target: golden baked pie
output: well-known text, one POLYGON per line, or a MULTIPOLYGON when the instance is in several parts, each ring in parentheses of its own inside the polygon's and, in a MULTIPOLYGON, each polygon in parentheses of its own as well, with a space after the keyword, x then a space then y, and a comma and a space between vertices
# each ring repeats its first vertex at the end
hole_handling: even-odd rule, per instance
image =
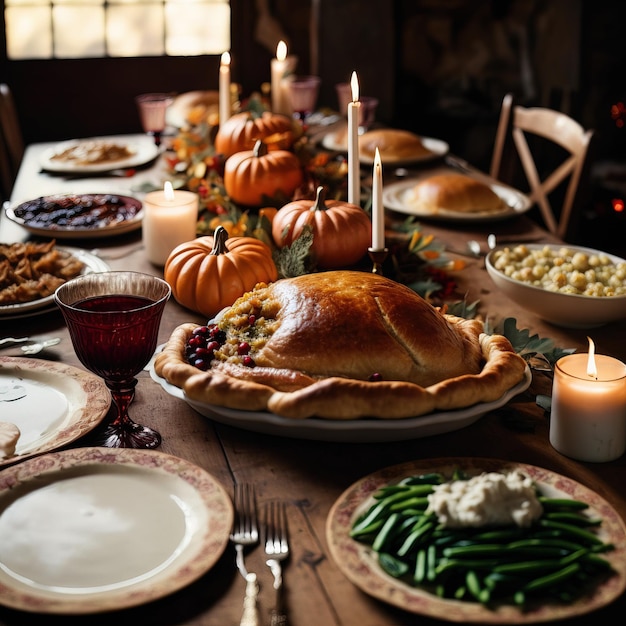
POLYGON ((407 198, 411 203, 418 206, 421 210, 434 213, 442 211, 449 211, 465 213, 488 212, 497 212, 506 209, 507 205, 499 195, 495 193, 490 186, 474 178, 458 173, 445 173, 431 176, 417 183, 407 198))
POLYGON ((388 163, 418 160, 434 154, 428 148, 423 145, 421 137, 409 131, 394 129, 379 129, 368 131, 359 137, 359 155, 362 160, 373 161, 375 157, 376 148, 378 148, 383 164, 388 163))
POLYGON ((353 271, 334 271, 300 276, 256 286, 204 327, 185 323, 176 329, 155 362, 155 373, 182 389, 191 400, 237 409, 268 411, 289 418, 315 417, 336 419, 413 417, 435 411, 461 408, 494 400, 523 379, 526 362, 514 352, 504 336, 484 334, 482 322, 450 316, 431 305, 409 288, 377 274, 353 271))

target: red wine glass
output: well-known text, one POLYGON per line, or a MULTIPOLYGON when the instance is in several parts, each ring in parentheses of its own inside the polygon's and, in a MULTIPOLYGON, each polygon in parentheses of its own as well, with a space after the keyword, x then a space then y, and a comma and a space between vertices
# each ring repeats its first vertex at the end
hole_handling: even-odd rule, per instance
POLYGON ((112 395, 118 413, 106 427, 98 444, 107 447, 154 448, 161 444, 160 434, 151 428, 135 423, 128 414, 128 408, 133 399, 137 381, 135 377, 148 363, 156 348, 159 326, 164 308, 172 290, 166 281, 151 275, 127 271, 113 271, 84 275, 68 281, 55 291, 55 300, 66 321, 76 355, 86 368, 103 378, 112 395))

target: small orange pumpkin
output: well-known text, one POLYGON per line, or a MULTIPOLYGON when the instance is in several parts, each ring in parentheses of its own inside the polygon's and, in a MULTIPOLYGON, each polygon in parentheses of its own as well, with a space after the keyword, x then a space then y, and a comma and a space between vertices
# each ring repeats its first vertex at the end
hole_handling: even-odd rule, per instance
POLYGON ((218 129, 214 142, 216 154, 223 154, 226 159, 233 154, 242 151, 252 150, 257 140, 263 140, 267 145, 269 150, 291 148, 295 139, 294 128, 292 120, 285 116, 266 111, 259 115, 250 111, 246 111, 232 116, 218 129))
POLYGON ((220 226, 215 230, 214 236, 204 236, 181 244, 170 253, 164 268, 164 277, 171 287, 173 296, 180 304, 209 318, 214 316, 225 307, 232 305, 235 300, 248 291, 252 290, 257 283, 275 281, 278 275, 269 246, 257 239, 250 237, 233 237, 229 239, 226 229, 220 226))
POLYGON ((272 235, 277 246, 282 247, 292 244, 301 234, 305 225, 309 225, 313 232, 313 241, 311 251, 318 266, 323 269, 340 268, 353 265, 365 255, 371 243, 372 224, 367 214, 358 205, 336 200, 326 201, 324 188, 319 186, 315 200, 296 200, 282 207, 276 214, 272 222, 272 235))
POLYGON ((281 195, 287 198, 291 198, 295 190, 302 184, 304 176, 299 159, 291 152, 284 150, 267 151, 267 146, 261 141, 257 141, 253 150, 238 152, 227 159, 225 163, 223 181, 226 192, 234 202, 248 206, 261 206, 266 200, 281 195))

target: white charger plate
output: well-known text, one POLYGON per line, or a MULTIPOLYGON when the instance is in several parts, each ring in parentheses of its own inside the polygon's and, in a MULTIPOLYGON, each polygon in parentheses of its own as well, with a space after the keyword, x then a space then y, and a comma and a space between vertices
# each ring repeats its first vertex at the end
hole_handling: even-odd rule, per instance
MULTIPOLYGON (((54 294, 29 302, 5 305, 0 305, 0 319, 11 319, 24 317, 48 312, 57 308, 54 302, 54 294)), ((83 249, 71 247, 57 246, 58 250, 70 254, 84 263, 84 268, 81 274, 109 271, 110 267, 103 259, 83 249)))
POLYGON ((370 419, 336 420, 314 418, 300 419, 290 419, 268 412, 238 410, 194 401, 186 396, 183 390, 169 383, 154 371, 153 360, 149 366, 150 376, 169 394, 186 402, 200 414, 222 424, 265 434, 310 440, 340 442, 384 442, 408 440, 449 432, 460 429, 473 423, 489 412, 501 407, 514 397, 528 388, 532 379, 531 370, 527 367, 522 381, 510 389, 497 400, 489 403, 480 403, 464 409, 434 413, 413 418, 395 419, 370 419))
MULTIPOLYGON (((441 209, 434 211, 426 209, 415 202, 412 197, 412 191, 416 184, 427 177, 445 172, 450 173, 449 169, 439 171, 431 171, 427 175, 404 180, 387 185, 383 190, 383 203, 385 207, 404 214, 446 222, 489 222, 507 219, 520 215, 528 211, 531 207, 530 199, 524 194, 508 186, 494 182, 488 184, 491 188, 504 202, 506 206, 502 211, 462 212, 441 209)), ((474 177, 472 173, 468 173, 467 176, 474 177)))
POLYGON ((0 356, 0 419, 17 425, 21 432, 17 443, 15 456, 0 461, 0 468, 42 453, 51 451, 75 441, 95 428, 107 414, 111 405, 111 395, 103 380, 93 374, 59 362, 21 357, 0 356))
POLYGON ((626 590, 626 528, 617 511, 598 494, 572 479, 536 466, 495 459, 461 458, 424 459, 382 469, 354 483, 339 497, 329 512, 326 525, 326 535, 330 553, 337 566, 352 583, 369 595, 406 611, 451 622, 481 624, 527 624, 552 621, 583 615, 609 604, 626 590), (581 500, 589 504, 588 515, 602 518, 599 536, 607 543, 614 545, 615 550, 602 554, 615 569, 615 574, 597 586, 591 593, 569 604, 537 604, 525 612, 511 605, 487 610, 482 604, 440 598, 418 587, 411 586, 392 577, 383 571, 370 547, 351 538, 349 532, 354 520, 373 503, 372 495, 382 486, 399 482, 402 478, 413 475, 434 472, 450 476, 455 469, 465 470, 469 474, 493 471, 518 470, 531 478, 549 496, 581 500))
POLYGON ((156 451, 102 448, 80 448, 36 457, 0 473, 0 604, 22 610, 40 613, 86 614, 120 609, 145 603, 169 594, 196 580, 215 564, 227 546, 234 515, 230 498, 218 481, 204 470, 184 460, 156 451))
POLYGON ((43 152, 40 158, 40 167, 49 172, 76 174, 85 174, 110 171, 114 169, 138 167, 155 159, 160 153, 159 147, 156 146, 152 137, 137 135, 131 139, 127 136, 108 136, 69 140, 59 143, 43 152), (98 163, 81 164, 69 161, 60 161, 52 157, 68 149, 85 144, 90 144, 95 142, 106 144, 113 144, 126 147, 133 153, 126 158, 98 163))

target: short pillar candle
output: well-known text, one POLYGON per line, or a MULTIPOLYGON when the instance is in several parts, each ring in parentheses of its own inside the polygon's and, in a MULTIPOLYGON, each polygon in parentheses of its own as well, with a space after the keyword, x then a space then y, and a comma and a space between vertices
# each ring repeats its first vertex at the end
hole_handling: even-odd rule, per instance
POLYGON ((155 191, 146 194, 143 204, 142 237, 147 257, 150 262, 158 266, 164 266, 172 250, 180 244, 195 239, 196 235, 199 202, 198 195, 190 191, 172 190, 171 183, 166 182, 163 191, 155 191))
POLYGON ((592 462, 607 462, 620 457, 626 449, 626 365, 617 359, 603 355, 595 355, 596 375, 588 375, 588 354, 581 353, 568 355, 558 360, 555 366, 550 422, 550 442, 557 451, 576 460, 592 462))

